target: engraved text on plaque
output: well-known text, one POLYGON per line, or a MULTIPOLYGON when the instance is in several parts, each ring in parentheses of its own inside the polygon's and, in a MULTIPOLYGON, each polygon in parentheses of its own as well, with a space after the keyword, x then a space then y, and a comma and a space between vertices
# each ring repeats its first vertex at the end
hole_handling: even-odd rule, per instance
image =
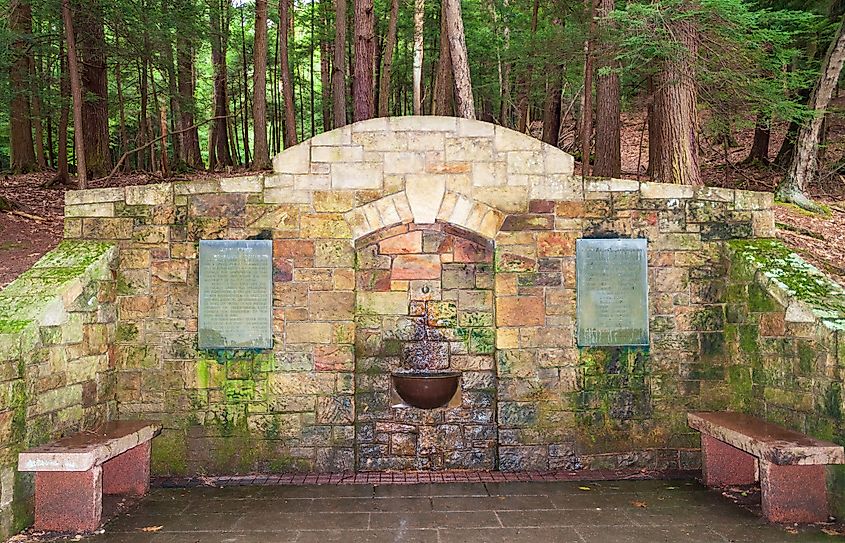
POLYGON ((606 346, 649 345, 648 320, 647 239, 580 239, 576 241, 577 319, 577 337, 579 346, 606 346))
POLYGON ((199 248, 199 336, 198 345, 200 349, 272 349, 272 240, 201 240, 199 248))

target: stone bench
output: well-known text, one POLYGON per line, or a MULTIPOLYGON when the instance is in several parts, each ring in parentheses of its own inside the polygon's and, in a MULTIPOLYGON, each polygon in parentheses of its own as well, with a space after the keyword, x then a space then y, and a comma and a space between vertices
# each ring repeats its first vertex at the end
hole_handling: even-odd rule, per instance
POLYGON ((845 463, 845 453, 842 446, 810 437, 746 414, 729 412, 701 412, 688 414, 688 425, 701 433, 704 484, 710 487, 751 484, 760 481, 763 513, 770 521, 787 523, 828 521, 828 510, 825 465, 845 463))
POLYGON ((100 526, 102 513, 102 495, 143 496, 149 490, 151 441, 161 430, 160 424, 148 421, 119 421, 107 423, 91 431, 83 432, 19 453, 18 471, 35 472, 35 530, 73 532, 93 532, 100 526))

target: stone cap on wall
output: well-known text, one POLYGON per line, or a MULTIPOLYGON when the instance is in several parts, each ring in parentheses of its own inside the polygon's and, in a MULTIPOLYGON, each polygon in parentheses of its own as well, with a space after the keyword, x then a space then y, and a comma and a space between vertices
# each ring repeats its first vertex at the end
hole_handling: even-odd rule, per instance
POLYGON ((845 331, 845 288, 812 265, 808 263, 778 240, 760 239, 762 240, 733 240, 728 242, 727 246, 734 264, 744 266, 747 272, 752 275, 757 283, 782 306, 786 308, 785 321, 791 323, 817 323, 833 331, 845 331))
POLYGON ((116 247, 110 243, 86 241, 64 241, 56 248, 45 255, 29 269, 0 292, 0 361, 16 359, 21 353, 27 351, 38 342, 38 326, 61 326, 69 320, 68 309, 80 295, 91 281, 111 279, 110 263, 116 255, 116 247))

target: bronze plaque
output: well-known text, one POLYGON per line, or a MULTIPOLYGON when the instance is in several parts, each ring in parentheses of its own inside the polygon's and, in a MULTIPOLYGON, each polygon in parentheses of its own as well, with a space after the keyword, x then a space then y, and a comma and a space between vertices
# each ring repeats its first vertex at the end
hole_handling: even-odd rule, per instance
POLYGON ((203 349, 272 349, 272 240, 201 240, 199 246, 199 333, 198 348, 203 349))
POLYGON ((647 239, 580 239, 576 241, 577 317, 577 338, 579 346, 643 346, 649 344, 648 313, 647 239))

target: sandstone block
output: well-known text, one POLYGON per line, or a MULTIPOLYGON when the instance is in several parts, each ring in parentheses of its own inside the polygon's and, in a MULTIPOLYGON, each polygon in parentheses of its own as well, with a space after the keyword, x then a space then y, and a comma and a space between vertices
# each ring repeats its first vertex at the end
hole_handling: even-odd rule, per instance
POLYGON ((311 160, 314 162, 336 163, 341 162, 362 162, 364 155, 364 151, 362 146, 358 145, 341 145, 336 146, 313 146, 311 150, 311 160))
POLYGON ((306 175, 294 175, 294 189, 300 191, 322 190, 331 189, 331 178, 327 175, 304 174, 306 175))
POLYGON ((416 230, 386 239, 379 242, 379 251, 383 254, 401 254, 418 253, 422 252, 422 231, 416 230))
POLYGON ((224 192, 237 192, 250 193, 261 192, 263 189, 263 181, 262 176, 254 175, 252 176, 244 176, 220 179, 220 189, 224 192))
POLYGON ((495 126, 494 131, 494 144, 497 152, 521 150, 533 150, 540 151, 543 145, 541 141, 516 131, 500 126, 495 126))
POLYGON ((351 238, 352 234, 348 224, 342 215, 325 213, 326 214, 305 214, 300 217, 300 231, 303 238, 333 238, 342 239, 351 238))
POLYGON ((358 291, 356 297, 356 302, 357 310, 360 314, 381 315, 404 315, 408 314, 408 296, 406 292, 397 291, 387 292, 370 292, 358 291))
POLYGON ((310 172, 310 159, 311 149, 310 142, 307 141, 295 146, 284 150, 273 158, 273 169, 275 173, 290 174, 305 174, 310 172))
POLYGON ((435 222, 446 191, 446 185, 444 176, 430 175, 408 175, 405 190, 410 208, 413 214, 415 222, 419 223, 430 224, 435 222))
POLYGON ((129 218, 83 218, 82 233, 83 237, 90 239, 129 239, 132 237, 133 219, 129 218))
POLYGON ((545 173, 550 174, 573 174, 574 170, 574 157, 571 155, 549 145, 544 145, 544 165, 545 173))
POLYGON ((383 176, 382 165, 374 163, 367 163, 351 164, 337 163, 332 165, 331 182, 331 186, 335 189, 379 189, 382 185, 383 176))
POLYGON ((351 144, 351 135, 352 131, 350 126, 346 124, 346 126, 316 135, 310 140, 311 142, 312 148, 318 146, 324 146, 347 145, 351 144))
POLYGON ((122 187, 114 187, 112 188, 104 188, 80 190, 70 190, 65 193, 65 205, 71 205, 92 204, 96 203, 124 201, 125 197, 125 189, 122 187))
POLYGON ((530 199, 577 200, 582 199, 584 194, 583 187, 580 177, 564 174, 550 174, 543 177, 536 177, 532 178, 530 192, 530 199))
POLYGON ((498 326, 542 326, 545 322, 545 302, 542 296, 516 296, 514 297, 497 297, 496 302, 496 322, 498 326))
POLYGON ((351 320, 354 316, 355 300, 353 292, 347 291, 317 291, 309 293, 309 304, 308 306, 310 318, 318 320, 351 320))
POLYGON ((332 333, 333 329, 331 323, 323 322, 287 322, 285 325, 285 339, 287 344, 313 343, 318 344, 327 344, 332 342, 332 333))
POLYGON ((173 193, 172 185, 168 184, 153 184, 149 185, 144 185, 128 186, 125 188, 126 192, 126 205, 149 205, 151 206, 160 205, 172 202, 173 193))
POLYGON ((188 274, 188 262, 183 260, 166 260, 153 262, 151 266, 151 271, 152 275, 162 281, 170 283, 186 283, 188 274))
POLYGON ((440 277, 441 269, 441 264, 439 255, 420 254, 415 255, 409 254, 401 254, 395 257, 391 271, 391 280, 400 280, 436 279, 440 277))
POLYGON ((73 205, 65 205, 64 210, 64 217, 114 217, 114 203, 110 202, 104 202, 102 203, 97 203, 73 205))
POLYGON ((278 203, 301 204, 305 204, 310 203, 310 192, 303 190, 292 190, 292 188, 284 187, 277 188, 269 188, 264 190, 263 199, 265 203, 278 203))
POLYGON ((695 187, 687 185, 670 184, 660 183, 651 183, 645 182, 640 185, 641 198, 648 199, 669 199, 673 198, 686 199, 693 198, 695 191, 695 187))
POLYGON ((290 187, 294 185, 294 174, 270 174, 265 177, 264 182, 264 187, 267 188, 290 187))
POLYGON ((507 153, 507 169, 509 174, 542 175, 545 173, 545 162, 544 153, 537 151, 511 151, 507 153))
POLYGON ((400 151, 396 152, 386 152, 383 154, 384 168, 384 173, 389 174, 422 173, 425 169, 425 153, 421 151, 400 151))
POLYGON ((424 116, 413 116, 393 117, 389 118, 389 129, 396 131, 421 131, 432 132, 436 131, 449 132, 455 132, 457 129, 457 121, 456 117, 426 115, 424 116))

